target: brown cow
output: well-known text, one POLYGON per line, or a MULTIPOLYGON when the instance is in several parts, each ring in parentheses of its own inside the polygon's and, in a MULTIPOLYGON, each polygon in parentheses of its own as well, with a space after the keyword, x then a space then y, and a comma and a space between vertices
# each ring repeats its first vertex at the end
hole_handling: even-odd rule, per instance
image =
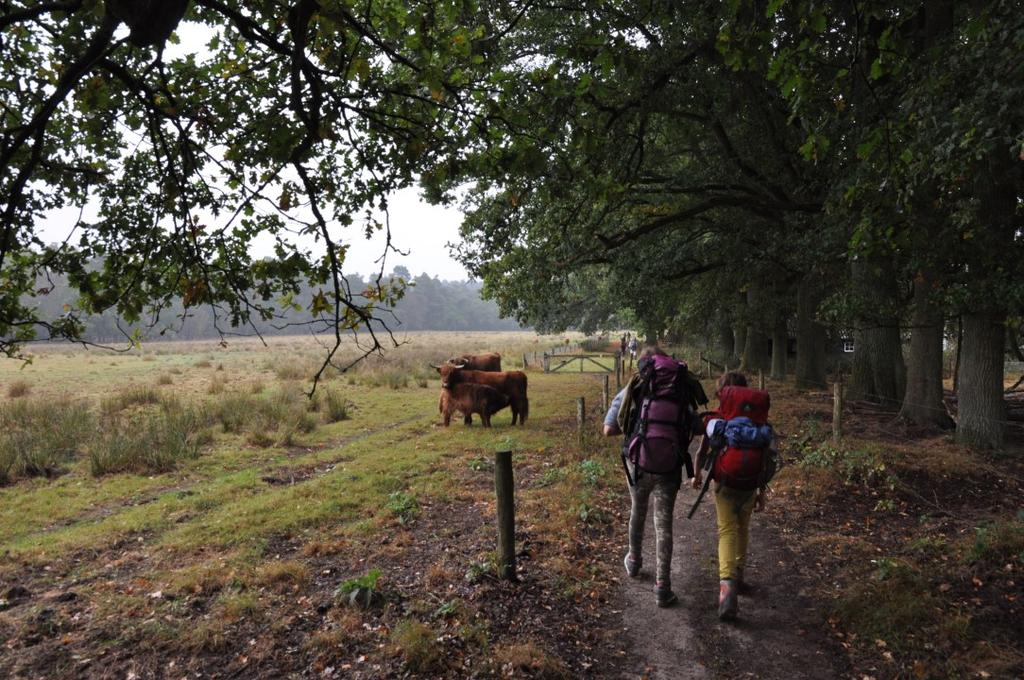
POLYGON ((490 427, 490 416, 509 405, 509 398, 494 388, 474 383, 460 383, 449 389, 442 389, 439 405, 439 410, 443 416, 443 422, 446 427, 450 425, 451 416, 453 411, 461 411, 464 415, 464 423, 469 426, 472 422, 472 414, 477 413, 481 416, 481 420, 484 427, 490 427))
POLYGON ((449 364, 458 365, 465 369, 494 372, 501 372, 501 355, 498 353, 486 353, 477 355, 465 355, 447 360, 449 364))
POLYGON ((497 390, 509 398, 513 425, 518 421, 523 426, 528 415, 529 405, 527 394, 527 375, 521 371, 499 372, 490 372, 466 369, 462 365, 444 364, 440 366, 432 366, 440 373, 442 389, 449 390, 460 384, 471 383, 486 385, 497 390))

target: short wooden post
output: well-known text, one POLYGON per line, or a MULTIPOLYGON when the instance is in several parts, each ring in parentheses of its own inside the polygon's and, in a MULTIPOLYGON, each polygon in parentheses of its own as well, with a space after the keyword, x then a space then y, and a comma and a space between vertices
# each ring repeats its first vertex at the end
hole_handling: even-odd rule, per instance
POLYGON ((602 381, 602 412, 606 413, 610 405, 609 386, 609 376, 605 374, 602 381))
POLYGON ((765 378, 763 370, 759 370, 758 379, 759 390, 765 390, 765 378))
POLYGON ((842 418, 843 396, 843 383, 842 385, 841 374, 839 380, 834 385, 833 421, 832 423, 833 441, 838 442, 842 439, 842 418))
POLYGON ((498 451, 495 457, 495 486, 497 505, 498 539, 500 556, 498 565, 499 577, 506 580, 516 580, 514 487, 514 483, 511 451, 498 451))
POLYGON ((545 373, 548 373, 550 369, 550 360, 549 355, 545 352, 543 355, 543 369, 545 373))
POLYGON ((621 364, 622 360, 621 353, 616 353, 614 361, 614 367, 616 379, 616 387, 617 393, 621 388, 621 364))
POLYGON ((525 352, 522 357, 522 364, 524 369, 528 368, 527 354, 525 352))
POLYGON ((577 400, 577 415, 578 435, 580 446, 582 447, 584 438, 585 426, 585 398, 580 396, 577 400))
POLYGON ((712 370, 712 364, 710 359, 706 359, 707 365, 707 378, 710 379, 713 377, 712 370))

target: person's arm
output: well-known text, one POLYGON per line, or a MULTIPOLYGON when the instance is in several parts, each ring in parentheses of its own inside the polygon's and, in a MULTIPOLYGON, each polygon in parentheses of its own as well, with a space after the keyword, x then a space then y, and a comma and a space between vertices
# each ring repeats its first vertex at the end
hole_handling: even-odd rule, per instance
POLYGON ((706 435, 702 435, 694 466, 694 476, 691 482, 693 489, 700 489, 703 483, 703 467, 709 448, 709 439, 706 435))
POLYGON ((617 421, 619 412, 625 392, 625 388, 617 394, 613 399, 604 420, 603 427, 603 432, 604 436, 613 436, 623 434, 617 421))

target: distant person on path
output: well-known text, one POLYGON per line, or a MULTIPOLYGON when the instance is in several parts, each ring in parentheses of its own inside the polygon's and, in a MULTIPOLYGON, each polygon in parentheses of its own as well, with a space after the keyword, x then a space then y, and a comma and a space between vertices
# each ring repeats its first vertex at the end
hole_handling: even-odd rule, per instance
POLYGON ((637 338, 633 337, 630 341, 628 347, 630 354, 633 359, 637 359, 638 343, 637 338))
POLYGON ((646 347, 641 355, 637 372, 624 389, 615 396, 605 417, 603 431, 605 437, 625 434, 622 451, 631 500, 629 527, 629 549, 624 559, 625 570, 630 577, 637 577, 641 569, 643 534, 650 499, 653 494, 657 562, 656 567, 655 594, 658 607, 669 607, 679 600, 671 588, 671 562, 673 547, 673 521, 675 500, 682 481, 683 468, 692 477, 692 463, 687 449, 695 427, 700 428, 700 420, 695 417, 695 405, 707 402, 700 384, 689 375, 684 364, 669 357, 657 346, 646 347), (669 412, 668 425, 651 415, 662 411, 669 412))
POLYGON ((705 418, 705 432, 697 455, 696 472, 692 482, 693 488, 700 489, 703 482, 702 468, 712 453, 717 455, 710 473, 715 482, 714 494, 719 538, 718 547, 720 587, 719 592, 719 619, 734 620, 738 613, 738 594, 749 594, 751 587, 744 581, 751 513, 764 508, 766 484, 774 470, 769 451, 772 439, 770 427, 766 423, 769 400, 766 392, 749 389, 744 374, 730 371, 719 379, 718 392, 720 411, 707 414, 705 418))
POLYGON ((629 333, 627 332, 621 336, 620 341, 620 356, 625 356, 627 349, 629 338, 629 333))

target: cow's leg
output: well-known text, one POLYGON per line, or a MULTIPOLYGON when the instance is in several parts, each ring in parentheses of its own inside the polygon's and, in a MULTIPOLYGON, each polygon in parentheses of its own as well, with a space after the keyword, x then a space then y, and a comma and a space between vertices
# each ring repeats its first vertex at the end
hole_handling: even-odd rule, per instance
POLYGON ((519 412, 517 406, 515 402, 511 402, 509 406, 512 414, 512 420, 511 424, 516 425, 519 412))
POLYGON ((446 427, 450 426, 451 416, 451 410, 446 410, 443 414, 443 425, 446 427))
POLYGON ((480 415, 481 415, 481 419, 483 427, 490 428, 491 426, 490 422, 490 418, 486 411, 482 411, 480 415))
POLYGON ((466 412, 464 415, 464 424, 468 426, 472 424, 472 412, 466 412))

